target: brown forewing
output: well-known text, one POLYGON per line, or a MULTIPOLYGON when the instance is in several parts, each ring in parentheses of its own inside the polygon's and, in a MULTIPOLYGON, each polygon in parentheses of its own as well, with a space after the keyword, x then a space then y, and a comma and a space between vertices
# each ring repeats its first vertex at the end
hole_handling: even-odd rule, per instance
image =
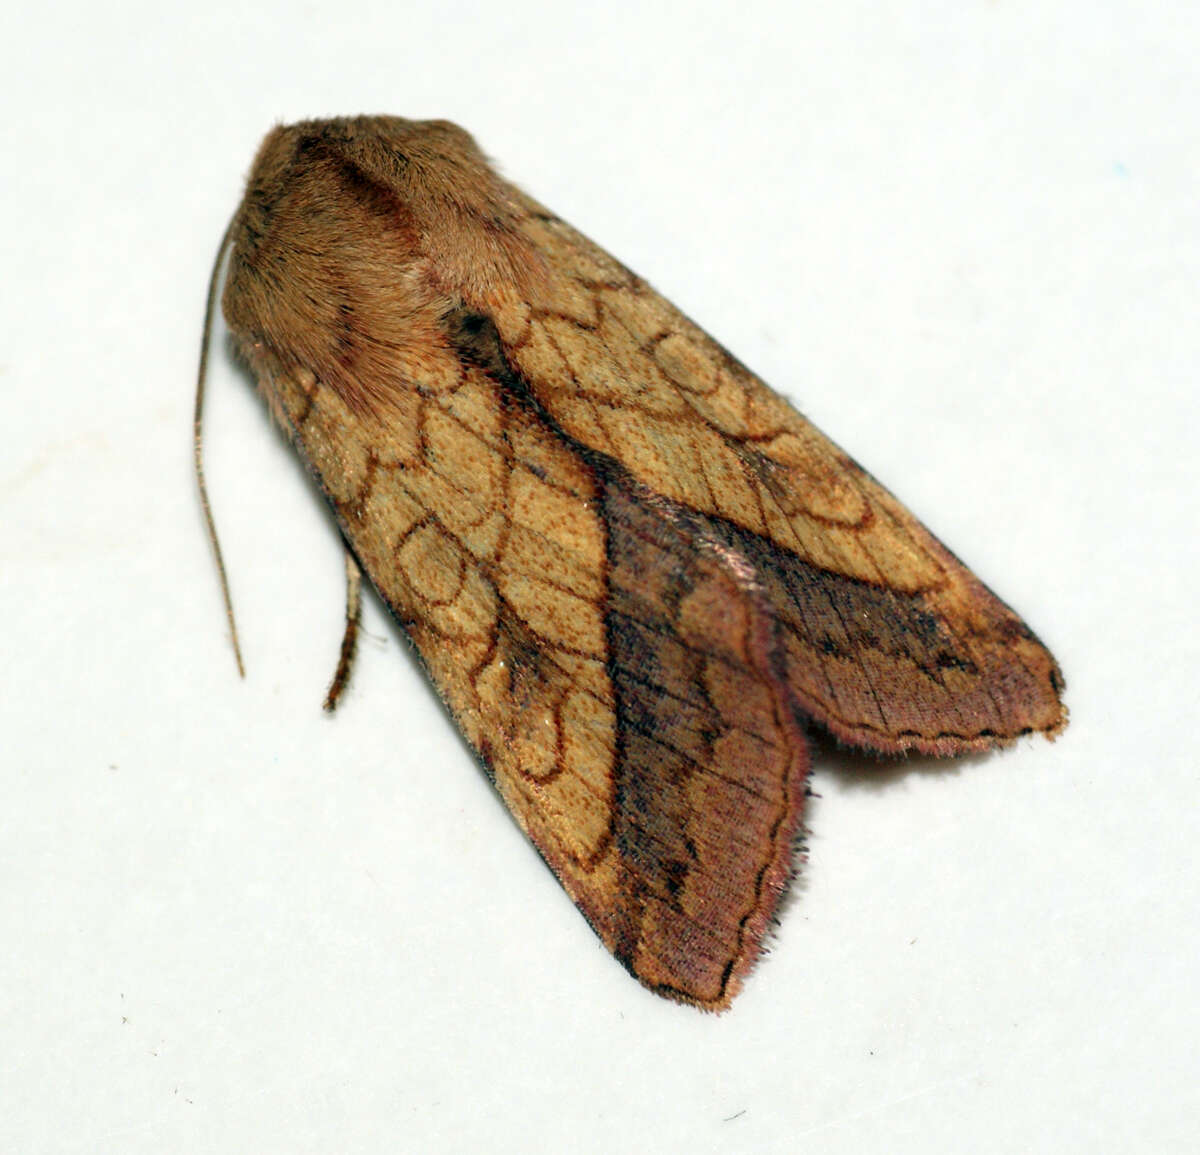
POLYGON ((540 297, 515 301, 496 313, 507 356, 556 425, 573 439, 621 462, 648 488, 711 518, 714 529, 750 565, 765 589, 786 636, 789 681, 805 713, 847 743, 886 753, 916 750, 941 755, 984 749, 1034 731, 1054 735, 1065 722, 1058 665, 1032 632, 872 477, 673 306, 576 231, 531 203, 524 231, 553 273, 540 297))

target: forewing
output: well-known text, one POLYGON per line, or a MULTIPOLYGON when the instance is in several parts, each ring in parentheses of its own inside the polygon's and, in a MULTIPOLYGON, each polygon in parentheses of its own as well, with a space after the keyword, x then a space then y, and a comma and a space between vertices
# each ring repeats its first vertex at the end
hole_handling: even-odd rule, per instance
POLYGON ((646 986, 708 1008, 726 1006, 755 958, 788 875, 805 791, 808 757, 776 613, 762 587, 691 510, 653 494, 617 464, 577 446, 554 427, 525 382, 507 371, 489 318, 395 284, 408 238, 386 211, 368 235, 395 241, 395 264, 355 250, 353 240, 379 209, 354 201, 342 239, 308 242, 302 205, 337 199, 330 182, 353 179, 321 157, 294 170, 269 215, 282 228, 259 227, 233 255, 226 308, 266 394, 334 508, 349 546, 415 646, 433 682, 515 816, 608 947, 646 986), (276 280, 306 285, 305 298, 280 305, 271 289, 276 280), (375 395, 367 399, 362 376, 370 373, 375 395))
POLYGON ((913 749, 940 754, 986 748, 1035 730, 1052 735, 1064 724, 1059 668, 1032 632, 870 475, 661 296, 566 224, 530 201, 523 231, 551 270, 537 298, 504 300, 494 311, 507 360, 557 427, 573 440, 620 464, 649 489, 703 516, 712 533, 753 570, 783 629, 788 680, 804 712, 846 742, 887 753, 913 749))

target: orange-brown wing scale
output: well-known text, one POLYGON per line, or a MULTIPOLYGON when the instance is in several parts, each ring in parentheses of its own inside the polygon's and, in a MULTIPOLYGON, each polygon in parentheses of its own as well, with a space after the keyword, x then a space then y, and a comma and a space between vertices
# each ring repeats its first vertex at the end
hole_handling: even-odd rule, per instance
POLYGON ((267 395, 333 505, 349 546, 410 638, 441 694, 516 818, 609 948, 648 987, 710 1009, 726 1006, 755 957, 790 868, 809 764, 802 719, 813 718, 844 740, 878 751, 964 752, 1063 725, 1057 666, 1029 630, 863 471, 663 299, 591 243, 494 175, 464 133, 443 123, 367 118, 278 128, 262 146, 234 232, 224 310, 267 395))

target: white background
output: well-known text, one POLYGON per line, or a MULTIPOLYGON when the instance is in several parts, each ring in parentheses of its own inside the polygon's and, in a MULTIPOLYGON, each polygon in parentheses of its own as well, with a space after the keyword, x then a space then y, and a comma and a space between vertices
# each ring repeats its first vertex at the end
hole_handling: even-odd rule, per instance
POLYGON ((7 19, 0 71, 3 235, 0 323, 0 653, 0 1150, 7 1152, 1065 1152, 1194 1150, 1200 1114, 1196 567, 1200 349, 1200 8, 1184 3, 970 0, 723 5, 360 3, 26 5, 7 19), (507 174, 649 278, 887 483, 1041 634, 1065 668, 1073 723, 1063 737, 949 767, 925 761, 887 769, 819 747, 807 863, 774 945, 729 1015, 710 1017, 648 995, 609 958, 508 818, 377 604, 348 699, 334 720, 318 709, 341 629, 341 552, 318 500, 218 335, 210 385, 209 470, 249 671, 237 680, 191 473, 189 421, 205 279, 259 139, 274 121, 358 111, 446 117, 466 125, 507 174))

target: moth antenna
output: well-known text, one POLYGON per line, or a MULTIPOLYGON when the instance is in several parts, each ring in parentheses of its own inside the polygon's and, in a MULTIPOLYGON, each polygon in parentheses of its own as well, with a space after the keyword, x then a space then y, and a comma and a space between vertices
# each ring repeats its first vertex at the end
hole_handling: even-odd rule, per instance
POLYGON ((202 411, 207 369, 208 354, 219 273, 231 240, 235 217, 231 219, 226 228, 213 264, 207 294, 197 379, 193 424, 194 466, 208 536, 214 554, 239 675, 244 678, 245 674, 226 571, 205 482, 202 457, 202 411))

